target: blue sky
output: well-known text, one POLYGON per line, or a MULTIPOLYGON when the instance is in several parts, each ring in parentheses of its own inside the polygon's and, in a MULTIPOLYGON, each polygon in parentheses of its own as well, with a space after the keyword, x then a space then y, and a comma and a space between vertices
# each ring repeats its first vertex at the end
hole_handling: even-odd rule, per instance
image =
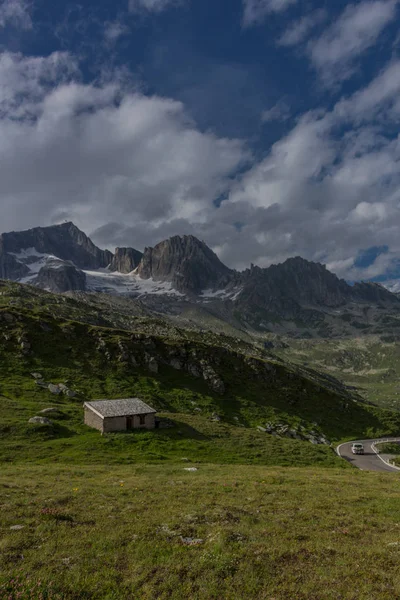
POLYGON ((381 280, 396 277, 400 260, 400 145, 398 135, 400 115, 399 4, 397 0, 326 1, 318 0, 138 0, 67 2, 59 0, 3 0, 0 4, 0 196, 3 231, 72 220, 103 246, 129 245, 141 249, 173 234, 191 233, 205 240, 228 265, 241 269, 253 262, 264 267, 295 255, 322 262, 340 276, 350 280, 373 278, 381 280))

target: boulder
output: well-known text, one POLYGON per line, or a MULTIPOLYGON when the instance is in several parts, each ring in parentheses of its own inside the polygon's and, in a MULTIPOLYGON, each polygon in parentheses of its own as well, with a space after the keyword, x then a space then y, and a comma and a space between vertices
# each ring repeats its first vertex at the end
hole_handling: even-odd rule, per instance
POLYGON ((30 374, 32 375, 31 376, 36 380, 42 380, 42 375, 39 373, 34 372, 30 374))
POLYGON ((172 360, 171 358, 170 365, 171 367, 177 370, 181 370, 182 369, 182 365, 181 361, 175 358, 173 358, 172 360))
POLYGON ((29 423, 32 424, 52 425, 53 424, 51 420, 50 420, 45 417, 36 416, 29 419, 29 423))
POLYGON ((152 356, 148 362, 148 366, 149 370, 153 373, 158 373, 158 368, 159 370, 158 364, 155 358, 153 357, 152 356))
POLYGON ((200 538, 196 538, 186 537, 181 536, 180 539, 183 545, 188 546, 193 546, 200 545, 204 543, 204 539, 200 538))
POLYGON ((52 394, 59 395, 61 392, 61 390, 58 385, 50 384, 48 385, 48 389, 52 394))
POLYGON ((222 395, 225 391, 225 386, 222 380, 214 370, 206 361, 202 360, 201 362, 203 379, 208 383, 212 390, 222 395))
POLYGON ((201 376, 200 371, 197 366, 193 363, 188 363, 187 366, 187 371, 193 376, 197 378, 201 376))
POLYGON ((211 417, 211 420, 216 422, 220 422, 222 420, 220 416, 218 414, 214 413, 213 413, 211 417))

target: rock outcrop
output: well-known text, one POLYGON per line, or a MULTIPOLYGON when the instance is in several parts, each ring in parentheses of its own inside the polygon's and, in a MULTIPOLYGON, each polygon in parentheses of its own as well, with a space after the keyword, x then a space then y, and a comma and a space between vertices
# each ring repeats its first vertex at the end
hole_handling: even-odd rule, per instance
POLYGON ((70 291, 85 291, 86 287, 86 276, 84 272, 78 269, 72 264, 65 263, 52 267, 51 265, 43 267, 39 272, 35 282, 37 286, 52 292, 59 293, 70 291))
POLYGON ((169 281, 176 290, 185 293, 199 293, 205 289, 213 289, 222 287, 228 283, 230 276, 233 272, 221 262, 215 253, 203 242, 192 236, 175 236, 160 243, 153 248, 146 248, 142 259, 138 267, 138 273, 144 279, 152 278, 156 281, 169 281))
POLYGON ((115 250, 115 253, 110 265, 110 270, 119 272, 127 274, 131 272, 136 269, 140 262, 144 254, 132 248, 127 247, 125 248, 121 248, 117 247, 115 250))

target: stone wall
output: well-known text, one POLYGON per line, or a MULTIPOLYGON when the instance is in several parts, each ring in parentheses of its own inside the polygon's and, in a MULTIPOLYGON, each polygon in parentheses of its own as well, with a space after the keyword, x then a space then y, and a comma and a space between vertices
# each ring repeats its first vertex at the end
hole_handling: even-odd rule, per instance
MULTIPOLYGON (((108 417, 101 419, 96 413, 85 407, 84 421, 86 425, 95 428, 104 433, 122 431, 126 431, 127 419, 126 417, 108 417)), ((141 424, 139 415, 134 415, 132 421, 133 429, 155 429, 155 413, 145 415, 144 424, 141 424)))
POLYGON ((97 429, 102 432, 103 432, 103 419, 91 410, 85 407, 84 412, 84 423, 90 427, 97 429))
POLYGON ((104 418, 104 432, 110 432, 125 431, 126 429, 126 417, 106 417, 108 418, 104 418))
POLYGON ((139 415, 135 415, 133 421, 133 428, 135 429, 139 428, 148 429, 154 429, 155 427, 155 414, 153 413, 151 414, 145 415, 145 423, 143 424, 140 423, 140 417, 139 415))

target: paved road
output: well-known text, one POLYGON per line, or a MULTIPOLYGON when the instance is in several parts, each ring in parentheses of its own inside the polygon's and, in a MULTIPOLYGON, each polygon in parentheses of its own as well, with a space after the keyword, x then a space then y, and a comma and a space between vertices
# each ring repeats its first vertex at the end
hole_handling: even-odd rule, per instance
MULTIPOLYGON (((378 440, 356 440, 364 444, 364 455, 354 455, 351 451, 351 447, 354 442, 350 442, 340 445, 337 449, 339 455, 361 470, 387 472, 396 472, 400 474, 400 470, 385 464, 373 450, 372 444, 378 440)), ((391 438, 386 441, 400 441, 399 438, 391 438)))

